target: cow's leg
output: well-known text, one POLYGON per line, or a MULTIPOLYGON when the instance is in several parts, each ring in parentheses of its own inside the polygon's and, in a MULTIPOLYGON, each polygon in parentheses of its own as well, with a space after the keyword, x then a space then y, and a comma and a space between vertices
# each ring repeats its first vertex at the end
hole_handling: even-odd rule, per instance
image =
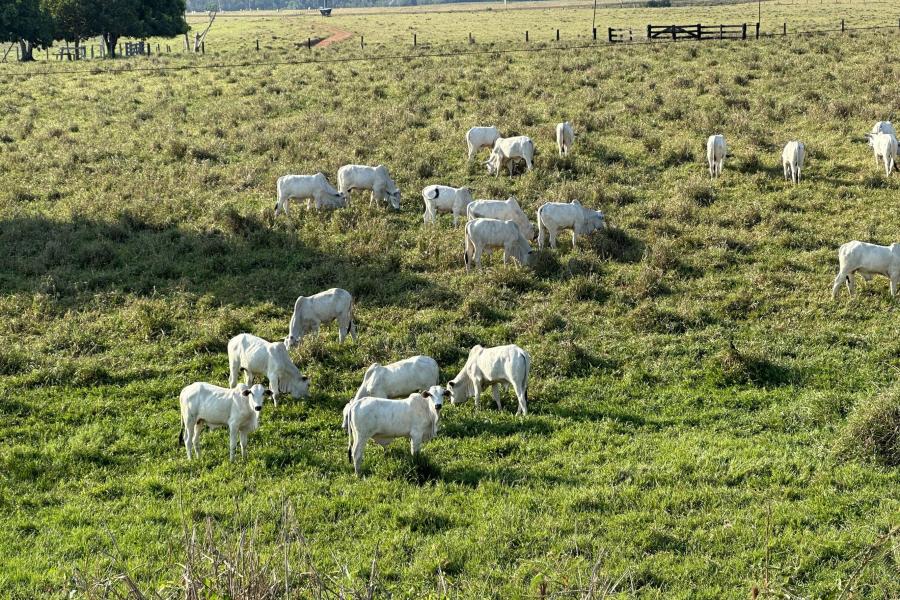
POLYGON ((240 443, 241 453, 242 459, 246 458, 246 454, 248 442, 248 433, 245 431, 240 431, 240 443))
MULTIPOLYGON (((839 297, 840 288, 845 282, 848 276, 849 275, 842 270, 840 270, 835 279, 833 284, 832 291, 832 297, 834 301, 839 297)), ((848 291, 849 289, 849 283, 848 285, 848 291)))
POLYGON ((193 443, 193 453, 195 458, 199 458, 200 454, 200 435, 203 429, 204 425, 200 422, 196 422, 194 426, 193 443))
POLYGON ((709 160, 708 162, 709 170, 710 177, 713 178, 715 177, 715 164, 713 160, 709 160))
POLYGON ((512 385, 518 401, 518 409, 516 415, 527 416, 527 388, 514 381, 512 385))
POLYGON ((471 142, 467 140, 468 156, 468 161, 471 161, 473 158, 478 149, 478 148, 474 146, 471 142))
POLYGON ((229 358, 229 387, 234 388, 237 384, 239 378, 240 370, 240 358, 236 355, 229 358))
POLYGON ((900 273, 892 273, 890 276, 890 291, 892 298, 896 296, 898 283, 898 280, 900 280, 900 273))
POLYGON ((268 375, 270 389, 273 395, 272 395, 274 406, 277 407, 278 405, 278 398, 280 394, 279 389, 279 379, 278 374, 274 372, 270 372, 268 375))
POLYGON ((552 228, 548 228, 549 234, 550 247, 553 249, 557 249, 557 240, 558 230, 554 227, 552 228))
POLYGON ((365 445, 365 441, 354 431, 352 447, 352 459, 355 473, 358 477, 361 472, 361 467, 363 459, 365 445))
POLYGON ((473 258, 475 264, 477 268, 481 269, 481 259, 483 251, 483 246, 475 245, 474 257, 473 258))
POLYGON ((801 180, 801 168, 797 165, 795 176, 796 174, 796 179, 794 182, 795 184, 799 184, 801 180))
POLYGON ((184 442, 186 450, 188 460, 192 460, 192 446, 194 439, 195 422, 194 424, 189 418, 185 424, 184 442))
POLYGON ((235 448, 236 448, 238 440, 238 432, 235 426, 229 425, 229 460, 233 462, 235 448))
POLYGON ((577 236, 577 234, 574 228, 573 227, 572 234, 572 244, 573 250, 576 246, 577 236))
POLYGON ((502 410, 502 406, 500 398, 500 393, 499 389, 501 384, 492 384, 492 390, 493 398, 498 410, 502 410))
POLYGON ((474 398, 475 410, 477 411, 479 407, 479 400, 481 392, 480 386, 480 382, 478 382, 476 378, 472 378, 472 382, 474 398))
POLYGON ((529 171, 529 172, 533 170, 532 159, 526 156, 525 159, 527 171, 529 171))
POLYGON ((411 455, 414 456, 418 455, 422 445, 422 439, 421 435, 414 434, 410 436, 410 443, 411 455))
POLYGON ((849 294, 852 296, 855 294, 855 273, 848 273, 846 277, 846 282, 849 294))

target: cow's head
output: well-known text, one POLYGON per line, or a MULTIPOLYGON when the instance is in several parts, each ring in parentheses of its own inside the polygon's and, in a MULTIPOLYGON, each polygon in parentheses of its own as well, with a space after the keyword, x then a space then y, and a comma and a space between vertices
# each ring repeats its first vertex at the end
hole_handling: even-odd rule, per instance
POLYGON ((399 210, 401 207, 401 193, 399 189, 394 189, 394 191, 388 193, 388 200, 390 204, 395 210, 399 210))
POLYGON ((300 338, 292 336, 294 335, 289 335, 284 338, 283 344, 284 343, 286 349, 294 348, 299 344, 300 338))
POLYGON ((267 389, 262 384, 256 384, 251 387, 246 387, 241 391, 241 395, 245 398, 251 410, 255 412, 260 412, 263 407, 264 400, 273 396, 272 391, 267 389))
POLYGON ((501 164, 501 159, 499 154, 493 151, 492 152, 484 163, 486 167, 488 174, 495 175, 499 171, 501 164))
POLYGON ((437 411, 440 411, 443 405, 445 395, 448 393, 446 389, 438 385, 430 387, 427 391, 422 392, 422 396, 430 400, 437 411))
POLYGON ((304 398, 309 396, 309 377, 301 374, 300 375, 291 379, 286 392, 290 394, 292 398, 297 399, 304 398))
POLYGON ((450 396, 450 400, 451 404, 455 405, 464 403, 469 398, 469 377, 461 373, 457 378, 448 382, 446 389, 450 396))

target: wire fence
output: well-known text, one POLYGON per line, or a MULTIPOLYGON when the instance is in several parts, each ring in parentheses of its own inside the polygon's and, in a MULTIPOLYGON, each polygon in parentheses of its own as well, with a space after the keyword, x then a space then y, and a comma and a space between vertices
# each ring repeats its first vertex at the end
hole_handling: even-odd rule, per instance
MULTIPOLYGON (((471 35, 458 43, 427 44, 418 39, 417 34, 412 34, 409 47, 414 52, 365 54, 363 44, 356 54, 341 56, 326 56, 317 52, 313 44, 308 45, 309 52, 305 58, 211 62, 203 54, 185 53, 172 53, 192 57, 194 61, 189 64, 141 64, 134 58, 101 63, 107 67, 102 69, 97 62, 89 67, 67 68, 32 68, 26 71, 7 70, 0 72, 0 80, 6 80, 59 75, 116 75, 130 73, 145 73, 253 68, 370 62, 401 61, 432 58, 449 58, 484 55, 525 54, 625 48, 629 46, 676 44, 691 43, 690 39, 676 37, 667 39, 629 36, 629 40, 614 40, 614 44, 602 36, 598 40, 596 29, 585 41, 567 42, 557 29, 556 40, 538 42, 529 37, 529 32, 523 32, 524 45, 500 47, 495 41, 485 45, 476 44, 471 35)), ((766 42, 790 37, 868 32, 900 32, 900 18, 897 24, 847 27, 843 19, 836 28, 791 30, 786 22, 777 31, 760 31, 754 22, 754 34, 746 37, 747 42, 742 42, 742 38, 708 38, 730 43, 766 42)), ((257 39, 254 48, 261 49, 257 39)), ((38 65, 51 65, 53 62, 45 62, 38 65)), ((161 57, 169 54, 160 52, 161 57)))

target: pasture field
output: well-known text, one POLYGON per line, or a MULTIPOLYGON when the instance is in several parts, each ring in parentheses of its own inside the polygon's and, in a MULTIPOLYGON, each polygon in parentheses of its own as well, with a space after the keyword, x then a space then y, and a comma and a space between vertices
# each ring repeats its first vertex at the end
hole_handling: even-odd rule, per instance
MULTIPOLYGON (((886 244, 900 240, 897 210, 900 176, 885 178, 861 135, 900 109, 900 67, 874 48, 897 46, 896 31, 737 43, 668 44, 403 59, 132 72, 122 67, 215 63, 217 54, 88 64, 95 72, 45 76, 45 65, 0 65, 0 367, 0 598, 62 597, 81 584, 125 572, 144 590, 178 598, 187 536, 219 536, 224 549, 237 545, 228 532, 253 532, 253 549, 269 562, 291 554, 293 596, 312 595, 312 567, 346 587, 364 587, 375 557, 379 596, 509 598, 587 594, 591 575, 624 598, 744 598, 758 585, 765 596, 900 598, 900 475, 896 452, 873 454, 854 432, 872 406, 897 405, 900 329, 884 278, 858 287, 858 298, 830 300, 838 246, 851 238, 886 244), (414 462, 405 444, 367 448, 364 479, 354 478, 339 417, 368 365, 422 353, 437 359, 445 382, 463 365, 469 346, 515 343, 533 354, 528 418, 516 418, 511 394, 499 412, 488 399, 444 408, 440 434, 414 462), (291 354, 313 383, 310 398, 265 408, 246 461, 227 462, 227 433, 206 432, 202 459, 189 463, 178 445, 178 391, 193 380, 227 384, 226 341, 243 330, 274 340, 285 336, 294 298, 336 285, 354 293, 360 340, 339 345, 333 325, 291 354), (423 226, 419 190, 429 183, 469 184, 480 198, 516 196, 531 216, 542 202, 577 199, 605 211, 610 227, 573 249, 564 234, 558 251, 539 251, 531 268, 503 267, 493 255, 482 272, 464 273, 461 228, 423 226), (400 213, 373 207, 359 194, 349 209, 317 214, 293 205, 290 219, 273 219, 275 179, 284 173, 334 173, 348 162, 387 164, 405 196, 400 213), (537 141, 536 169, 514 178, 487 176, 481 164, 465 162, 464 131, 488 122, 537 141), (795 188, 781 179, 780 149, 791 138, 805 141, 808 154, 805 182, 795 188), (720 181, 708 180, 703 143, 714 131, 726 134, 731 153, 720 181), (553 126, 568 118, 579 135, 571 157, 556 157, 553 126)), ((352 15, 326 23, 392 42, 378 22, 352 15)), ((350 40, 315 55, 352 58, 359 48, 350 40)), ((261 53, 273 60, 295 56, 287 43, 261 53)), ((456 14, 441 14, 433 22, 466 31, 456 14)), ((223 19, 223 30, 237 35, 239 21, 223 19)), ((796 7, 803 18, 819 18, 821 12, 796 7)), ((304 32, 272 30, 283 41, 304 32)))

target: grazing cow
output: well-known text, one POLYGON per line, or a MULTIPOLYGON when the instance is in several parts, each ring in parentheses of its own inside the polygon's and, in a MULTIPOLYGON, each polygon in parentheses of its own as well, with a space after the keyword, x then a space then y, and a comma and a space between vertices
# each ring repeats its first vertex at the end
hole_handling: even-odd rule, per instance
POLYGON ((235 448, 239 438, 242 458, 246 456, 249 434, 258 428, 259 414, 263 407, 264 399, 273 393, 257 383, 251 387, 241 383, 237 388, 228 389, 202 382, 195 382, 182 389, 179 396, 182 426, 179 436, 179 444, 185 445, 188 461, 195 456, 199 457, 199 436, 204 425, 212 429, 223 426, 228 426, 230 439, 229 452, 229 460, 233 460, 235 448))
POLYGON ((893 135, 896 137, 896 132, 893 125, 890 121, 880 121, 876 122, 871 131, 872 134, 876 134, 881 133, 893 135))
POLYGON ((284 392, 296 399, 307 397, 309 393, 309 378, 301 373, 291 360, 285 344, 281 342, 269 342, 256 336, 244 333, 234 337, 227 343, 230 370, 228 386, 235 387, 241 370, 247 373, 247 384, 252 385, 256 376, 267 377, 275 406, 277 407, 278 398, 284 392))
POLYGON ((575 248, 577 235, 587 235, 606 226, 604 215, 601 211, 596 211, 583 207, 577 199, 569 203, 545 203, 538 209, 537 214, 538 244, 540 249, 544 247, 544 229, 549 233, 550 248, 556 248, 557 233, 561 229, 572 229, 572 243, 575 248))
POLYGON ((492 386, 493 396, 498 409, 502 409, 499 394, 499 385, 504 384, 511 385, 518 399, 517 415, 527 416, 527 394, 531 357, 525 350, 515 345, 510 345, 487 348, 477 345, 470 350, 466 363, 458 375, 447 384, 451 397, 451 403, 455 405, 465 402, 469 397, 474 397, 476 409, 479 405, 479 396, 485 387, 492 386))
POLYGON ((370 206, 377 201, 386 201, 395 209, 400 209, 401 194, 396 184, 390 176, 387 169, 383 164, 375 167, 360 165, 344 165, 338 171, 338 188, 340 192, 349 194, 352 190, 371 190, 370 206))
POLYGON ((396 400, 369 396, 349 402, 343 410, 343 427, 348 436, 348 459, 352 462, 356 476, 360 475, 365 445, 370 438, 384 448, 396 438, 409 438, 411 446, 411 453, 415 456, 421 448, 422 444, 432 439, 438 434, 439 414, 446 391, 441 386, 434 386, 421 393, 414 393, 401 400, 396 400))
POLYGON ((468 130, 466 134, 466 139, 468 150, 468 160, 471 161, 477 152, 482 148, 493 148, 495 141, 501 137, 498 129, 494 126, 476 126, 468 130))
POLYGON ((568 155, 569 151, 573 145, 575 136, 571 124, 567 121, 560 123, 556 125, 556 138, 559 154, 561 156, 568 155))
POLYGON ((347 205, 348 196, 339 192, 328 182, 326 176, 320 172, 313 175, 287 175, 277 178, 277 199, 275 207, 275 217, 283 212, 287 217, 290 199, 301 200, 306 198, 308 210, 310 206, 310 202, 314 203, 316 209, 329 208, 339 208, 347 205))
POLYGON ((802 171, 805 159, 805 147, 803 143, 799 141, 791 141, 786 144, 782 154, 782 160, 785 180, 790 179, 795 184, 800 183, 802 171))
POLYGON ((464 262, 467 273, 470 268, 470 262, 473 261, 477 267, 481 268, 481 257, 484 249, 502 248, 504 252, 503 260, 504 264, 508 264, 508 258, 511 256, 524 266, 530 262, 530 256, 532 252, 529 241, 523 237, 514 221, 480 218, 467 222, 465 229, 464 248, 464 262))
POLYGON ((362 383, 354 398, 358 400, 367 396, 389 398, 402 398, 413 392, 426 389, 438 383, 439 375, 439 366, 432 357, 418 355, 383 366, 377 363, 372 364, 365 372, 362 383))
POLYGON ((724 164, 724 160, 727 154, 727 146, 724 136, 719 134, 709 136, 707 143, 707 158, 709 166, 709 171, 712 178, 720 177, 722 173, 724 164))
POLYGON ((890 292, 892 297, 896 295, 898 283, 900 283, 900 244, 894 243, 889 246, 885 246, 855 241, 850 241, 840 246, 838 251, 839 265, 839 272, 833 284, 832 293, 833 299, 837 300, 840 290, 841 284, 846 283, 849 294, 853 296, 855 289, 855 273, 859 273, 868 283, 873 275, 882 275, 890 279, 890 292))
POLYGON ((479 218, 486 218, 502 220, 511 220, 515 222, 523 236, 530 241, 534 239, 535 231, 526 214, 519 205, 515 197, 511 197, 506 200, 477 200, 469 204, 466 211, 468 220, 479 218))
POLYGON ((473 201, 471 190, 467 187, 456 188, 440 185, 431 185, 423 188, 422 192, 425 208, 423 219, 425 223, 434 223, 438 213, 452 213, 454 227, 458 224, 459 216, 466 213, 467 206, 473 201))
POLYGON ((342 344, 348 334, 356 341, 356 327, 353 318, 353 302, 351 294, 346 290, 338 288, 333 288, 311 296, 301 296, 297 298, 290 323, 288 336, 284 340, 285 345, 289 348, 296 346, 307 333, 318 333, 321 324, 337 320, 338 326, 339 342, 342 344))
POLYGON ((515 162, 521 160, 525 162, 528 171, 532 170, 535 150, 533 141, 528 136, 517 136, 508 138, 498 138, 495 142, 491 154, 485 163, 488 173, 498 176, 504 164, 508 164, 510 176, 512 176, 515 162))
POLYGON ((893 170, 898 152, 898 141, 894 134, 888 133, 883 133, 871 134, 866 134, 869 145, 873 148, 876 164, 882 159, 885 168, 886 174, 889 177, 892 170, 893 170))

